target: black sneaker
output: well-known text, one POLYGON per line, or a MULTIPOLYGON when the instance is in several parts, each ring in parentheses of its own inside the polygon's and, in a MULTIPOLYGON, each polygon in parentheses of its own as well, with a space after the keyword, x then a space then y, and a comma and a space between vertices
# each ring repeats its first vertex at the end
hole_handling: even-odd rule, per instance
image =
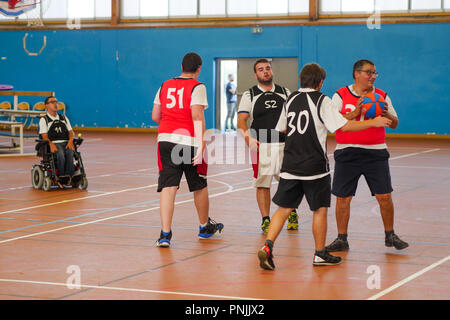
POLYGON ((170 241, 172 237, 172 231, 170 231, 168 235, 164 235, 162 230, 161 229, 160 237, 157 241, 157 246, 160 247, 169 247, 170 245, 170 241))
POLYGON ((267 270, 274 270, 275 266, 273 261, 273 257, 272 250, 266 243, 258 252, 258 257, 260 261, 260 267, 267 270))
POLYGON ((340 239, 341 238, 336 238, 331 244, 325 247, 325 250, 328 252, 345 251, 349 250, 349 246, 348 241, 340 239))
POLYGON ((313 265, 315 266, 332 265, 338 265, 342 262, 342 258, 337 256, 334 256, 330 254, 325 250, 323 250, 323 253, 319 253, 316 251, 314 255, 313 261, 313 265))
POLYGON ((390 247, 394 247, 398 250, 401 250, 406 248, 410 245, 409 244, 401 240, 396 234, 392 234, 391 236, 385 239, 385 246, 390 247))
POLYGON ((224 227, 223 223, 218 223, 216 222, 210 218, 208 218, 208 221, 206 226, 202 228, 201 226, 199 232, 198 237, 201 239, 206 239, 211 237, 218 232, 221 233, 224 227))

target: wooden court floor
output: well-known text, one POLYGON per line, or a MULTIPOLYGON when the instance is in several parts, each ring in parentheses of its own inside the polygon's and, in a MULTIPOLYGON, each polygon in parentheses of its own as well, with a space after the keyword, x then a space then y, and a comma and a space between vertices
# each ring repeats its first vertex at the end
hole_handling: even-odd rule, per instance
MULTIPOLYGON (((324 299, 364 300, 369 299, 407 300, 450 299, 450 140, 418 139, 388 139, 395 211, 395 231, 411 246, 402 251, 384 247, 384 233, 377 204, 362 178, 352 205, 349 232, 350 251, 338 254, 345 259, 340 266, 312 267, 314 247, 311 229, 312 215, 305 202, 300 205, 299 231, 283 230, 275 244, 275 271, 260 270, 256 253, 265 240, 260 230, 260 215, 256 203, 249 164, 243 163, 244 151, 242 147, 233 148, 233 135, 219 137, 225 151, 234 152, 236 157, 225 164, 209 164, 210 217, 225 224, 223 235, 211 240, 197 240, 198 222, 192 197, 183 181, 176 200, 171 249, 156 248, 155 243, 160 231, 159 198, 156 188, 158 174, 155 134, 107 133, 86 133, 82 136, 86 139, 80 148, 86 168, 89 184, 88 190, 68 189, 47 192, 31 188, 30 171, 32 165, 40 160, 33 156, 0 158, 0 300, 38 299, 146 299, 150 300, 273 299, 279 300, 324 299)), ((336 236, 334 198, 329 212, 327 244, 336 236)), ((333 169, 334 139, 329 139, 328 151, 333 169)), ((27 151, 32 152, 33 143, 28 141, 27 151)), ((272 189, 272 195, 278 185, 274 183, 272 189)), ((277 209, 272 205, 271 214, 277 209)))

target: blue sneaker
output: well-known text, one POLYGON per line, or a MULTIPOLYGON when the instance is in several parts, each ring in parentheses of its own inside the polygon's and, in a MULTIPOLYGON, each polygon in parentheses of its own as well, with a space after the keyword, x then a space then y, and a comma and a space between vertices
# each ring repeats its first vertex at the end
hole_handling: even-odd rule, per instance
POLYGON ((172 231, 168 232, 170 233, 164 233, 161 229, 160 237, 157 241, 157 246, 160 247, 168 247, 170 246, 170 242, 172 235, 172 231))
POLYGON ((206 226, 198 228, 200 229, 200 230, 198 235, 200 239, 206 239, 211 237, 218 232, 221 233, 224 227, 225 226, 221 223, 217 223, 213 220, 209 218, 207 223, 206 226))

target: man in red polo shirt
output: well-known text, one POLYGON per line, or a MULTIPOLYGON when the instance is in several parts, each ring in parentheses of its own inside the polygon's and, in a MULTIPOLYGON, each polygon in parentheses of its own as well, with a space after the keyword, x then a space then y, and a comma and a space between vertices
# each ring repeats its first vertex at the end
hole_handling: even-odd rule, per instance
POLYGON ((207 166, 203 159, 203 153, 205 149, 205 142, 203 138, 205 127, 204 110, 208 105, 205 85, 197 80, 201 71, 202 59, 198 54, 192 52, 185 55, 182 62, 182 73, 179 77, 168 80, 163 83, 157 93, 154 100, 154 107, 152 111, 152 120, 159 124, 158 131, 158 157, 159 175, 157 192, 161 192, 160 201, 160 210, 162 229, 157 243, 158 247, 169 247, 172 236, 171 229, 175 198, 183 174, 184 172, 189 189, 194 195, 194 201, 197 211, 200 224, 199 239, 206 239, 223 230, 223 223, 217 223, 209 218, 209 201, 206 176, 207 166))
MULTIPOLYGON (((389 154, 385 141, 385 128, 371 128, 358 132, 344 132, 340 130, 336 130, 336 139, 337 145, 334 153, 335 163, 335 168, 332 189, 332 193, 337 197, 336 206, 336 217, 338 232, 338 236, 331 244, 326 247, 327 251, 331 252, 348 250, 347 232, 350 215, 350 203, 355 194, 360 176, 364 175, 372 195, 376 197, 379 205, 385 231, 385 246, 394 247, 399 250, 408 247, 408 243, 401 240, 394 232, 394 207, 391 195, 392 187, 388 160, 389 154)), ((378 75, 375 64, 368 60, 359 60, 354 64, 353 71, 354 84, 339 89, 333 97, 333 102, 340 113, 349 120, 364 121, 360 105, 363 96, 371 91, 383 96, 388 104, 383 116, 392 120, 390 128, 395 129, 398 124, 398 118, 389 96, 383 91, 373 86, 378 75)))

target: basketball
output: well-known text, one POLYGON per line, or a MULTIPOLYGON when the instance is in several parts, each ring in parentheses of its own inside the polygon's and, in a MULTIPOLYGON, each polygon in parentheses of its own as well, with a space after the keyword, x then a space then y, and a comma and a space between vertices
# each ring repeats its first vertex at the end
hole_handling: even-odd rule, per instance
POLYGON ((361 113, 367 118, 374 118, 381 115, 385 109, 386 105, 386 101, 385 100, 380 94, 374 93, 367 93, 363 98, 363 100, 361 104, 361 113))

